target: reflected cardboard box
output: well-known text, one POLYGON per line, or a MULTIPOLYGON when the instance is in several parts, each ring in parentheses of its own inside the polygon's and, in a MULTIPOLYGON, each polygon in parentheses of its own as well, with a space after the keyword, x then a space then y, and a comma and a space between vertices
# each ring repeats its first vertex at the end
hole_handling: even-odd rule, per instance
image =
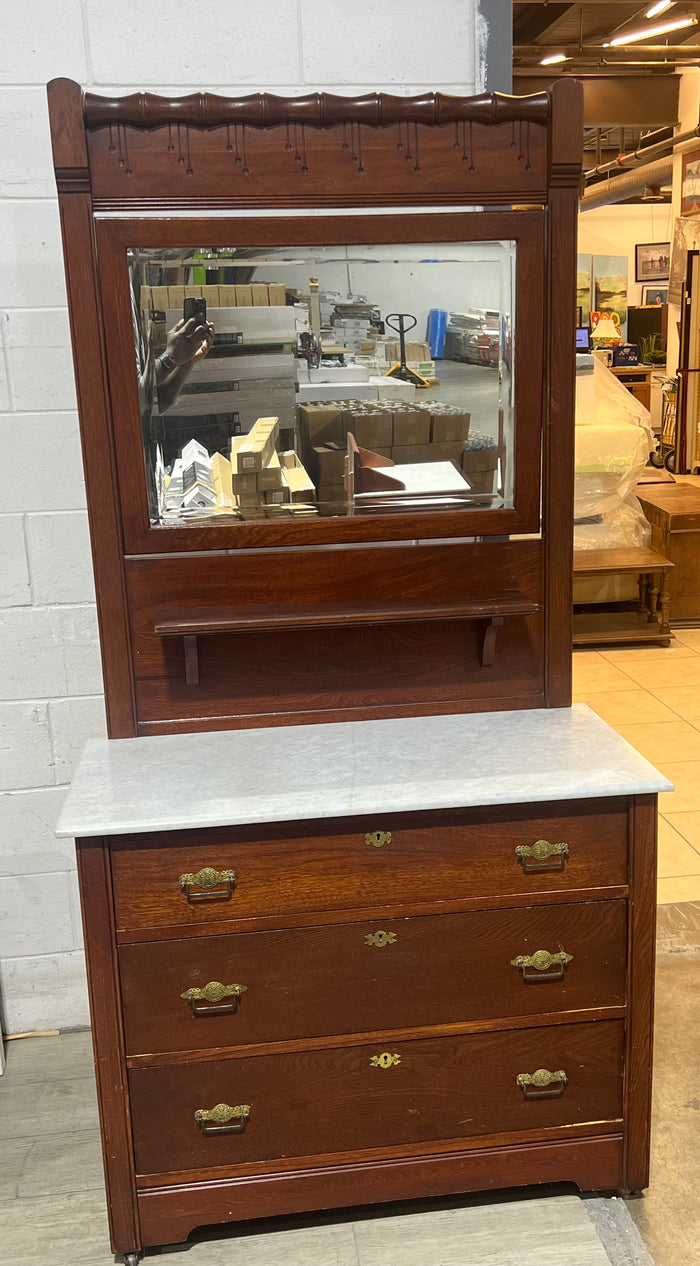
POLYGON ((463 439, 451 442, 441 442, 435 443, 431 442, 429 446, 429 460, 434 461, 453 461, 459 470, 461 467, 464 444, 463 439))
POLYGON ((343 413, 343 423, 346 432, 351 431, 355 437, 358 446, 374 451, 379 447, 390 448, 393 441, 393 416, 390 410, 369 408, 365 409, 349 410, 343 413))
POLYGON ((464 441, 468 439, 471 416, 469 412, 450 411, 431 412, 431 443, 442 443, 464 441))
POLYGON ((413 409, 407 407, 395 409, 393 413, 393 446, 404 446, 429 445, 431 430, 431 416, 429 412, 417 408, 413 409))
POLYGON ((431 458, 430 453, 430 445, 426 443, 424 444, 394 445, 391 450, 391 459, 398 465, 429 462, 431 458))
POLYGON ((300 430, 304 450, 318 446, 335 445, 340 446, 344 445, 343 409, 336 403, 300 405, 299 410, 300 430))

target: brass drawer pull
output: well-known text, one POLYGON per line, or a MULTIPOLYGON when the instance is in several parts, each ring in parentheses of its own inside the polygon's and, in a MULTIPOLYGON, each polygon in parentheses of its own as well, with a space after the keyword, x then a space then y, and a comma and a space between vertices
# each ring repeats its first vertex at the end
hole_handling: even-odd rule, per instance
POLYGON ((566 965, 572 960, 573 956, 563 951, 553 954, 545 950, 538 950, 532 955, 519 955, 511 961, 511 965, 520 969, 523 979, 527 983, 543 981, 557 981, 563 979, 566 965), (556 970, 550 971, 553 966, 556 970))
POLYGON ((234 870, 227 870, 219 871, 210 867, 206 867, 195 873, 186 873, 179 876, 179 885, 189 902, 213 901, 226 900, 230 898, 235 884, 236 876, 234 870), (202 889, 198 892, 191 892, 192 887, 202 889), (221 884, 225 884, 225 888, 219 888, 221 884))
POLYGON ((195 1111, 194 1116, 201 1133, 206 1136, 225 1134, 242 1133, 250 1117, 250 1105, 243 1105, 231 1106, 224 1104, 217 1104, 213 1109, 209 1110, 202 1109, 195 1111))
POLYGON ((224 985, 217 981, 213 981, 201 988, 192 987, 181 993, 180 997, 188 1002, 195 1017, 216 1014, 235 1014, 238 1009, 238 1001, 243 992, 247 991, 247 986, 239 984, 224 985), (209 1004, 219 1004, 226 997, 232 1001, 217 1005, 197 1006, 198 1001, 204 1001, 209 1004))
POLYGON ((530 1099, 558 1097, 562 1096, 567 1083, 566 1073, 562 1070, 551 1072, 546 1069, 538 1069, 534 1074, 520 1073, 516 1079, 516 1083, 521 1089, 525 1098, 530 1099))
POLYGON ((569 847, 567 843, 557 843, 553 844, 545 840, 538 840, 532 845, 518 845, 515 851, 525 873, 530 873, 546 871, 559 871, 564 869, 566 860, 569 856, 569 847))
POLYGON ((376 830, 365 835, 365 843, 378 848, 391 842, 392 837, 391 832, 376 830))

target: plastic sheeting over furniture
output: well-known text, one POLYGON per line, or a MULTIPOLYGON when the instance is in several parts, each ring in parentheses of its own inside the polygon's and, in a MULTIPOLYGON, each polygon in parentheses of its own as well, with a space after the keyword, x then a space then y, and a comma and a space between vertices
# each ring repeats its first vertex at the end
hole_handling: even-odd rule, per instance
POLYGON ((574 550, 623 548, 650 545, 651 530, 633 490, 647 463, 653 443, 650 414, 600 361, 593 357, 592 367, 586 357, 587 367, 577 368, 576 383, 574 523, 574 550))

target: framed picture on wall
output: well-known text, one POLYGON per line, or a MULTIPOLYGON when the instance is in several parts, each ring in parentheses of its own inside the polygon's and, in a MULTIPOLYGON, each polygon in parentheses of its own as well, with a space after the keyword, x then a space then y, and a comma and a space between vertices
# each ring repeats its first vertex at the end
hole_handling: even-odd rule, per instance
POLYGON ((635 248, 635 282, 650 282, 668 280, 669 276, 670 254, 670 242, 662 242, 658 243, 637 244, 635 248))
POLYGON ((700 149, 682 155, 682 176, 680 210, 681 216, 687 216, 700 215, 700 149))
POLYGON ((659 306, 665 304, 668 298, 668 287, 660 287, 645 285, 642 288, 642 305, 655 305, 659 306))

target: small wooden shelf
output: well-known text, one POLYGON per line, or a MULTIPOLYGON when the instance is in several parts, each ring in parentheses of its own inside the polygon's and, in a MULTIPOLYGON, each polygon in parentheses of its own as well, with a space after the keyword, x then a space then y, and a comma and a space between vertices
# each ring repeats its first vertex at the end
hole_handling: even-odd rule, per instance
POLYGON ((573 646, 638 642, 650 642, 668 646, 673 638, 669 623, 670 594, 668 580, 673 564, 668 558, 643 547, 575 551, 573 569, 574 577, 596 577, 616 575, 636 575, 640 599, 636 611, 618 612, 575 613, 573 621, 573 646))
POLYGON ((185 645, 186 682, 198 685, 199 677, 197 638, 203 636, 226 633, 241 633, 402 623, 420 623, 426 621, 483 620, 485 624, 481 661, 483 667, 490 667, 494 664, 497 632, 505 617, 532 615, 539 607, 515 589, 494 594, 461 600, 408 603, 402 600, 371 602, 364 604, 303 605, 243 604, 233 607, 198 608, 194 610, 170 610, 159 613, 154 626, 155 634, 162 637, 182 637, 185 645))

